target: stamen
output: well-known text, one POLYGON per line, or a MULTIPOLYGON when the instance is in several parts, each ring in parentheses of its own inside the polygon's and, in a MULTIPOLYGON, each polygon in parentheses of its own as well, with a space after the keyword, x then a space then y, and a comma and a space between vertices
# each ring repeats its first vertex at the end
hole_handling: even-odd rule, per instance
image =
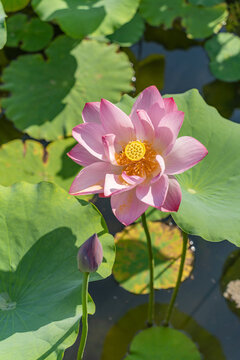
POLYGON ((121 152, 115 155, 116 160, 119 165, 123 166, 123 170, 128 176, 135 175, 142 177, 146 176, 150 176, 154 174, 155 170, 159 168, 159 164, 156 160, 157 153, 152 148, 150 144, 146 142, 135 141, 131 141, 125 146, 121 152))

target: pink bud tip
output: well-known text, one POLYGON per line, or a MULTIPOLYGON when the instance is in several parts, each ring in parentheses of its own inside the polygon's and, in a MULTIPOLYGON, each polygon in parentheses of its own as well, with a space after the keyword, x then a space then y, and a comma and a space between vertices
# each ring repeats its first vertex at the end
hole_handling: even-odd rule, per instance
POLYGON ((78 265, 78 269, 82 272, 95 272, 101 264, 103 259, 103 251, 102 246, 97 235, 98 234, 94 234, 83 243, 79 249, 77 257, 78 265))

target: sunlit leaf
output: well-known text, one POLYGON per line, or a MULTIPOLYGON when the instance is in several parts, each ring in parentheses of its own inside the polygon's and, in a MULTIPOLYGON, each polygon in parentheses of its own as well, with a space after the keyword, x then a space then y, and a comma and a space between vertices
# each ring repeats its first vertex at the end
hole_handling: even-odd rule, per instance
MULTIPOLYGON (((185 113, 184 121, 179 136, 192 136, 205 145, 208 150, 208 156, 195 166, 182 174, 177 175, 182 191, 182 201, 179 209, 177 213, 171 213, 178 226, 188 233, 201 236, 207 240, 215 242, 226 239, 240 247, 240 194, 239 190, 240 176, 240 158, 238 155, 239 149, 240 129, 240 125, 226 120, 218 113, 216 109, 206 104, 200 95, 197 90, 191 90, 185 93, 174 95, 165 95, 170 97, 174 97, 179 109, 185 113)), ((125 95, 120 103, 120 107, 127 113, 130 113, 134 99, 125 95)))
MULTIPOLYGON (((122 360, 129 349, 129 344, 138 332, 146 328, 147 320, 147 303, 146 303, 128 311, 110 330, 106 337, 101 358, 101 360, 122 360)), ((197 345, 200 352, 203 356, 203 360, 211 360, 215 359, 222 360, 226 359, 223 352, 220 341, 212 335, 198 324, 195 320, 188 315, 181 312, 178 309, 174 308, 173 314, 171 320, 171 324, 174 328, 182 331, 186 334, 189 334, 191 338, 197 345)), ((157 304, 155 306, 155 325, 161 325, 167 310, 168 304, 157 304)), ((166 359, 175 359, 173 356, 166 359)), ((154 357, 150 359, 155 359, 154 357)))
POLYGON ((7 46, 12 47, 16 47, 20 45, 20 48, 23 50, 32 52, 41 50, 48 45, 53 35, 53 29, 51 25, 47 23, 41 21, 37 18, 32 18, 29 22, 26 15, 20 13, 10 17, 7 21, 8 31, 8 35, 7 46))
POLYGON ((199 7, 191 5, 185 7, 182 19, 182 24, 186 29, 189 38, 205 38, 210 36, 214 33, 218 33, 225 23, 228 15, 227 6, 225 3, 224 3, 211 7, 199 7))
POLYGON ((64 0, 66 1, 58 0, 33 0, 32 3, 33 7, 42 20, 49 21, 53 20, 57 22, 63 31, 68 35, 74 38, 83 38, 87 35, 99 36, 100 35, 110 35, 117 29, 131 20, 135 14, 139 4, 139 0, 120 0, 116 1, 108 0, 64 0))
MULTIPOLYGON (((90 236, 95 232, 98 233, 103 246, 104 260, 97 273, 91 275, 90 280, 95 281, 110 275, 114 259, 114 245, 112 236, 106 233, 106 229, 103 225, 103 219, 99 213, 92 205, 85 202, 80 202, 72 196, 68 195, 63 189, 52 184, 44 182, 36 185, 21 183, 8 188, 0 187, 0 280, 0 319, 1 323, 0 334, 0 359, 30 360, 37 359, 59 359, 57 348, 75 329, 82 312, 81 301, 81 294, 82 274, 77 270, 76 256, 79 246, 90 236)), ((88 302, 88 313, 94 313, 95 306, 89 295, 88 302)))
POLYGON ((128 47, 139 41, 143 34, 144 30, 144 22, 143 18, 137 12, 133 19, 132 18, 129 22, 118 29, 112 34, 107 37, 113 42, 117 43, 121 46, 124 47, 128 47))
POLYGON ((30 1, 31 0, 1 0, 3 5, 6 12, 14 12, 22 9, 25 8, 30 1))
POLYGON ((171 328, 161 327, 151 327, 153 328, 146 329, 137 334, 134 338, 130 346, 129 354, 123 359, 130 360, 140 360, 138 359, 146 360, 153 359, 164 360, 168 359, 189 360, 200 360, 201 356, 197 349, 196 345, 192 342, 188 336, 177 330, 171 328))
POLYGON ((81 122, 81 113, 85 102, 96 101, 105 98, 113 102, 119 101, 122 92, 129 92, 132 88, 130 83, 133 75, 133 71, 126 54, 118 52, 118 48, 115 44, 109 45, 92 41, 86 41, 79 42, 61 35, 50 46, 46 51, 47 59, 46 61, 41 54, 20 56, 17 60, 11 63, 9 67, 4 70, 3 76, 4 84, 2 88, 10 92, 10 97, 2 100, 2 104, 6 111, 8 118, 14 122, 15 126, 37 139, 54 140, 71 134, 72 128, 81 122))
POLYGON ((165 0, 142 0, 140 7, 140 11, 143 17, 147 20, 150 25, 156 26, 163 25, 167 28, 172 27, 173 21, 177 18, 182 18, 182 24, 186 29, 187 34, 191 38, 205 38, 219 31, 225 23, 228 13, 226 4, 220 4, 213 6, 202 7, 187 3, 183 0, 170 0, 166 2, 165 0))
POLYGON ((205 48, 210 58, 210 68, 214 76, 219 79, 225 81, 236 81, 240 80, 240 38, 234 34, 228 33, 221 33, 206 42, 205 48))
MULTIPOLYGON (((113 270, 113 274, 115 278, 125 290, 138 294, 149 293, 149 278, 148 255, 146 237, 141 223, 129 226, 120 232, 116 234, 115 239, 117 251, 116 259, 113 270)), ((155 262, 155 280, 154 285, 156 289, 175 287, 179 268, 182 248, 182 237, 179 229, 159 222, 148 222, 150 232, 152 240, 153 254, 155 262)), ((182 280, 183 281, 187 278, 192 270, 193 254, 191 250, 187 250, 187 253, 182 280)))

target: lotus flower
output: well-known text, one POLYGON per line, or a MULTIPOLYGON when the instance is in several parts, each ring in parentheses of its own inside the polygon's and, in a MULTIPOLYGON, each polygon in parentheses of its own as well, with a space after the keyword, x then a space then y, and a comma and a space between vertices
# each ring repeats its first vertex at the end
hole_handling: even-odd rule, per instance
POLYGON ((74 195, 95 194, 106 197, 111 196, 111 207, 117 219, 125 225, 129 225, 145 212, 150 205, 164 212, 177 212, 181 201, 181 188, 174 175, 182 173, 195 165, 207 155, 208 151, 197 139, 187 136, 176 138, 183 123, 184 113, 178 110, 173 98, 163 99, 156 87, 152 86, 145 89, 138 97, 129 116, 110 102, 104 99, 99 102, 92 102, 85 105, 82 115, 84 123, 74 127, 72 134, 78 143, 68 154, 75 162, 85 167, 77 176, 72 184, 69 192, 74 195))

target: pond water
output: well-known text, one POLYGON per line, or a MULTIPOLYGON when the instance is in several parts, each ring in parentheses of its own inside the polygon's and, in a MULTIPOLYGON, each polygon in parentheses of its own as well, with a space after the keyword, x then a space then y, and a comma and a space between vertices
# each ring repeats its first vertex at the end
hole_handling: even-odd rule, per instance
MULTIPOLYGON (((239 319, 229 308, 220 290, 220 279, 222 275, 223 266, 230 253, 235 250, 235 246, 226 241, 219 243, 210 243, 198 237, 192 237, 195 249, 195 261, 192 275, 181 286, 177 300, 176 307, 179 311, 187 314, 209 333, 215 337, 219 352, 213 352, 203 359, 212 360, 239 360, 239 345, 240 323, 239 319)), ((112 276, 102 281, 90 284, 90 293, 96 305, 96 314, 89 317, 89 335, 85 355, 85 360, 118 360, 115 354, 119 352, 124 354, 125 349, 120 340, 111 354, 103 354, 104 342, 109 333, 105 346, 114 349, 114 333, 119 334, 118 330, 110 332, 113 327, 128 311, 148 301, 148 295, 134 295, 121 288, 112 276), (112 343, 107 345, 107 341, 112 343)), ((208 67, 209 61, 206 53, 201 45, 197 45, 184 49, 167 50, 164 46, 149 40, 149 35, 147 40, 135 45, 131 49, 139 61, 151 54, 160 54, 165 56, 164 86, 160 93, 165 94, 181 93, 192 88, 197 88, 207 101, 203 88, 215 80, 208 67)), ((102 213, 112 235, 123 228, 113 215, 107 199, 98 199, 95 203, 102 213)), ((156 302, 163 304, 169 302, 172 290, 157 290, 156 295, 156 302)), ((240 122, 240 111, 231 104, 228 109, 227 105, 223 108, 230 113, 233 121, 240 122)), ((125 329, 122 336, 128 338, 133 330, 134 326, 134 316, 130 316, 129 329, 125 329)), ((64 360, 73 359, 77 349, 76 345, 66 351, 64 360)), ((219 87, 232 86, 236 88, 236 84, 225 84, 219 81, 219 87)), ((181 327, 183 331, 187 331, 187 322, 192 321, 188 319, 181 327)), ((223 105, 221 99, 214 104, 219 106, 220 111, 223 105)), ((211 347, 211 342, 208 338, 206 347, 211 347)), ((158 306, 157 311, 162 311, 158 306)), ((117 329, 121 328, 120 322, 117 329)), ((204 343, 204 335, 201 339, 204 343)), ((173 314, 173 323, 175 315, 173 314)))

